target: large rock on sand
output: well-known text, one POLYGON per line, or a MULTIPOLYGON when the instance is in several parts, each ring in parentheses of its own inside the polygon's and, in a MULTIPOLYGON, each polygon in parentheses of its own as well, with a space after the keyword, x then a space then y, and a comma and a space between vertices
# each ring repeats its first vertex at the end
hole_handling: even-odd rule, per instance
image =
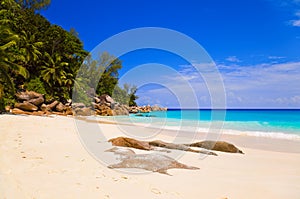
POLYGON ((159 140, 154 140, 156 141, 151 141, 150 140, 149 145, 159 147, 170 149, 172 149, 186 151, 197 153, 201 153, 209 155, 213 155, 217 156, 217 154, 208 150, 204 149, 205 150, 196 150, 192 149, 189 147, 183 144, 179 144, 169 143, 159 140))
POLYGON ((64 103, 59 102, 56 106, 56 111, 61 112, 63 112, 65 109, 66 107, 62 104, 64 103))
POLYGON ((45 111, 43 112, 48 111, 50 110, 46 104, 42 104, 40 107, 41 111, 45 111))
POLYGON ((28 100, 27 102, 34 104, 35 106, 39 106, 44 103, 44 98, 45 97, 41 96, 40 97, 28 100))
POLYGON ((16 114, 28 114, 26 112, 18 108, 13 108, 11 111, 11 113, 16 114))
POLYGON ((87 108, 79 108, 75 109, 75 113, 76 115, 85 116, 89 116, 93 114, 93 111, 89 108, 85 107, 87 108))
POLYGON ((37 98, 42 97, 43 97, 43 95, 39 93, 37 93, 33 91, 26 91, 24 92, 20 92, 16 93, 16 96, 19 101, 26 101, 37 98))
POLYGON ((55 101, 54 101, 51 103, 47 105, 47 108, 50 110, 54 110, 55 108, 59 103, 56 99, 55 101))
POLYGON ((37 111, 38 109, 38 107, 33 104, 30 103, 26 101, 22 102, 24 103, 16 103, 14 107, 17 108, 18 108, 24 111, 37 111))
POLYGON ((151 147, 148 142, 136 140, 131 138, 122 137, 119 137, 108 140, 108 141, 112 143, 112 145, 116 146, 129 147, 138 149, 147 150, 151 150, 151 147))
POLYGON ((219 151, 223 152, 236 153, 242 153, 243 155, 243 152, 235 146, 233 144, 222 141, 200 141, 202 142, 198 142, 190 144, 189 145, 189 146, 194 147, 199 147, 211 150, 219 151))
POLYGON ((111 111, 113 111, 113 115, 129 115, 129 112, 127 108, 125 107, 127 106, 121 105, 117 105, 119 106, 115 106, 113 110, 111 111))
POLYGON ((100 101, 105 102, 112 104, 116 103, 115 102, 113 98, 106 94, 104 94, 99 97, 100 101))

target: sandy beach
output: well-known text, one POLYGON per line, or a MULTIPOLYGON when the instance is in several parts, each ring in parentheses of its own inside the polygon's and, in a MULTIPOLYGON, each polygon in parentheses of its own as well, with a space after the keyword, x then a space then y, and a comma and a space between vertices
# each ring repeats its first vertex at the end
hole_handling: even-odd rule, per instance
MULTIPOLYGON (((216 199, 226 198, 231 199, 287 198, 292 199, 300 198, 300 142, 267 138, 226 135, 222 135, 220 139, 226 141, 231 142, 243 150, 244 154, 233 154, 217 152, 218 156, 210 156, 200 159, 198 154, 186 152, 177 161, 201 168, 199 170, 169 169, 170 176, 157 173, 135 174, 128 172, 122 172, 109 168, 94 158, 81 143, 81 139, 78 135, 78 126, 73 117, 52 116, 48 117, 28 116, 0 115, 0 198, 12 199, 37 198, 95 198, 114 199, 125 198, 174 199, 178 198, 191 199, 195 198, 216 199)), ((117 124, 100 123, 102 132, 106 138, 111 138, 124 135, 117 124)), ((169 132, 157 135, 156 139, 167 140, 169 132)), ((142 127, 130 127, 142 133, 142 127)))

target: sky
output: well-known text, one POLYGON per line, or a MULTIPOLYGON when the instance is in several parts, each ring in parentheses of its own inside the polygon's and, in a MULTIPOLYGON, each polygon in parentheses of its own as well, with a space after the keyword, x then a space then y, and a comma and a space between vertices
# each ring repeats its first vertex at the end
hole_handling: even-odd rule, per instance
MULTIPOLYGON (((100 43, 121 32, 137 28, 148 27, 156 27, 165 28, 177 31, 198 42, 209 55, 221 78, 227 108, 300 108, 300 0, 184 0, 161 0, 143 1, 138 0, 116 1, 89 0, 81 1, 77 0, 67 1, 52 0, 50 7, 40 13, 53 23, 61 26, 67 30, 75 28, 84 44, 86 50, 91 51, 100 43)), ((207 71, 200 59, 187 60, 175 53, 156 49, 143 49, 133 51, 119 57, 122 61, 123 67, 120 73, 120 83, 128 83, 138 86, 138 105, 156 104, 173 108, 195 108, 199 107, 210 108, 214 106, 214 102, 222 99, 216 93, 220 92, 209 78, 214 78, 211 73, 207 71), (149 80, 147 84, 138 83, 143 79, 149 80), (193 100, 198 101, 196 105, 193 100)), ((174 40, 170 42, 175 44, 179 42, 174 40)), ((189 52, 189 48, 182 51, 189 52)), ((137 37, 145 37, 141 35, 137 37)))

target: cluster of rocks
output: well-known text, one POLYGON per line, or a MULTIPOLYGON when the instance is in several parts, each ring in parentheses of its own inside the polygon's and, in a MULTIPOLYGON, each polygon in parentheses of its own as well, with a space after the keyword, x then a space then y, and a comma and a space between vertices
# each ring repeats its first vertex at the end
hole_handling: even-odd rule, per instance
POLYGON ((158 105, 153 105, 155 106, 146 105, 148 106, 134 106, 130 107, 129 112, 132 113, 148 113, 154 111, 167 111, 167 108, 163 107, 159 107, 158 105))
POLYGON ((129 113, 147 113, 153 111, 166 111, 166 108, 162 108, 158 106, 144 106, 140 107, 136 106, 131 107, 124 105, 120 104, 108 95, 94 96, 94 102, 87 106, 83 103, 75 103, 70 100, 69 99, 67 103, 63 103, 56 100, 46 102, 44 95, 33 91, 24 91, 16 93, 16 98, 17 102, 12 109, 9 106, 6 110, 15 114, 40 115, 48 115, 52 114, 63 115, 77 115, 86 116, 95 115, 106 116, 125 115, 129 115, 129 113))
POLYGON ((42 115, 57 114, 60 115, 73 115, 73 113, 71 105, 71 101, 65 104, 56 100, 46 103, 44 96, 44 95, 41 94, 33 91, 22 91, 24 92, 20 92, 16 93, 16 95, 17 103, 15 103, 14 108, 10 110, 9 111, 15 114, 21 114, 42 115))
POLYGON ((112 169, 117 168, 137 168, 159 173, 164 174, 171 175, 166 171, 173 168, 186 169, 190 169, 195 170, 200 168, 183 164, 168 156, 157 152, 172 152, 168 149, 176 150, 180 150, 197 153, 203 153, 209 155, 218 155, 214 151, 218 151, 230 153, 238 153, 243 154, 243 152, 235 146, 233 144, 222 141, 212 141, 206 140, 189 144, 180 144, 170 143, 159 140, 149 141, 145 141, 137 140, 132 138, 124 137, 119 137, 108 140, 114 146, 118 146, 105 151, 108 152, 112 152, 116 155, 118 155, 118 159, 122 161, 115 164, 110 165, 107 167, 112 169), (136 154, 132 149, 128 149, 131 148, 150 151, 157 151, 153 153, 140 154, 136 154), (168 150, 159 150, 159 148, 164 148, 168 150), (193 149, 190 147, 195 147, 198 149, 193 149), (122 148, 124 147, 129 147, 129 148, 122 148))
POLYGON ((130 106, 122 105, 116 102, 115 101, 115 100, 108 95, 106 94, 103 95, 94 97, 94 101, 96 101, 92 103, 96 115, 105 116, 124 115, 129 115, 130 106))
POLYGON ((209 155, 217 155, 216 153, 212 152, 211 151, 211 150, 216 151, 218 151, 230 153, 238 153, 243 154, 243 152, 238 148, 234 145, 230 143, 222 141, 214 141, 206 140, 189 144, 182 144, 168 143, 160 140, 148 141, 142 141, 131 138, 125 137, 116 137, 118 138, 113 138, 109 140, 108 141, 112 143, 113 146, 117 146, 134 148, 148 151, 150 150, 154 150, 155 147, 159 147, 163 148, 180 150, 192 152, 197 153, 203 153, 209 155), (200 149, 196 150, 195 150, 189 147, 196 147, 200 149))

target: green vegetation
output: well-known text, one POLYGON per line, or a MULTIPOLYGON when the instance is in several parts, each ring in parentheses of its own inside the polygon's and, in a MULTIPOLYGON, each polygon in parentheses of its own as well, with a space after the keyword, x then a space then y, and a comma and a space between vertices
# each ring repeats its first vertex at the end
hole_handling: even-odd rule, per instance
POLYGON ((83 44, 80 40, 77 32, 72 28, 69 32, 59 26, 52 24, 45 18, 35 11, 49 7, 50 0, 0 0, 0 110, 3 110, 5 105, 12 105, 15 103, 14 98, 15 91, 19 89, 26 89, 45 94, 47 102, 56 99, 64 102, 72 97, 72 92, 74 85, 77 98, 86 102, 86 93, 89 89, 94 88, 94 92, 99 95, 104 94, 115 96, 118 102, 126 104, 135 105, 136 94, 136 88, 125 84, 123 88, 118 87, 118 70, 122 69, 122 64, 120 60, 107 53, 100 55, 98 60, 93 60, 89 57, 80 70, 80 67, 88 53, 83 48, 83 44), (75 81, 78 72, 80 77, 75 81))

